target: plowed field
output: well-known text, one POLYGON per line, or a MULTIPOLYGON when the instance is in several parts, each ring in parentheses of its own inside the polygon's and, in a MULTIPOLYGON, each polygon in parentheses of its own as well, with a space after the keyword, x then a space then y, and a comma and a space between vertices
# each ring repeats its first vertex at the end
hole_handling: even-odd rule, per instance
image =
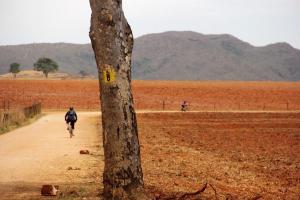
POLYGON ((196 192, 206 181, 210 184, 201 196, 195 196, 189 199, 264 199, 272 200, 279 199, 300 200, 300 113, 232 113, 157 113, 139 114, 138 117, 145 182, 150 191, 159 195, 171 197, 177 193, 196 192))
MULTIPOLYGON (((252 110, 266 111, 277 110, 300 110, 300 82, 201 82, 167 81, 133 81, 133 91, 136 109, 151 110, 179 110, 181 102, 185 99, 189 104, 189 110, 211 111, 214 110, 218 111, 225 110, 243 111, 252 110)), ((0 80, 0 109, 6 106, 14 107, 28 105, 35 101, 42 102, 43 109, 64 109, 73 106, 77 109, 99 109, 100 104, 99 99, 99 89, 97 80, 0 80)))

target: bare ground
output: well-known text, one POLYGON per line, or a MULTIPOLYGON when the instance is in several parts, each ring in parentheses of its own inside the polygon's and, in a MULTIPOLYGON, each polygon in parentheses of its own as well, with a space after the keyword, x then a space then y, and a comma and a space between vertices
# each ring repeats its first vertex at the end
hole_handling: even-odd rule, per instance
POLYGON ((202 195, 194 199, 279 199, 300 200, 300 113, 237 113, 233 112, 217 113, 203 113, 151 113, 143 114, 138 116, 142 153, 142 157, 145 183, 151 192, 165 196, 172 197, 177 193, 196 192, 206 181, 210 184, 202 195))
MULTIPOLYGON (((296 112, 259 112, 244 113, 240 112, 189 112, 185 113, 171 112, 138 113, 138 120, 144 178, 146 189, 161 199, 168 198, 188 192, 195 192, 206 182, 210 183, 205 191, 193 199, 287 199, 296 200, 300 199, 300 114, 296 112)), ((61 194, 54 199, 99 199, 102 188, 103 154, 101 133, 99 133, 99 113, 88 113, 80 112, 74 139, 70 139, 63 121, 63 113, 51 113, 32 124, 4 135, 0 136, 0 199, 28 200, 33 199, 49 199, 40 196, 40 185, 45 184, 60 184, 61 194), (79 155, 80 149, 89 149, 93 154, 88 156, 79 155), (80 170, 67 170, 67 167, 80 168, 80 170)))

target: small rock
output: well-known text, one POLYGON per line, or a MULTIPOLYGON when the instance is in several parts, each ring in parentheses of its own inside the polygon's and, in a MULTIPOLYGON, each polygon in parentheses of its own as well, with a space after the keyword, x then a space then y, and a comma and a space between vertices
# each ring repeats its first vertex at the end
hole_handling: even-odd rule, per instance
POLYGON ((60 186, 48 185, 43 185, 41 191, 41 195, 44 196, 56 196, 59 190, 58 191, 59 187, 60 186))
POLYGON ((74 167, 68 167, 67 170, 81 170, 81 168, 76 167, 72 168, 74 167))
POLYGON ((87 150, 80 150, 80 154, 89 154, 91 153, 87 150))

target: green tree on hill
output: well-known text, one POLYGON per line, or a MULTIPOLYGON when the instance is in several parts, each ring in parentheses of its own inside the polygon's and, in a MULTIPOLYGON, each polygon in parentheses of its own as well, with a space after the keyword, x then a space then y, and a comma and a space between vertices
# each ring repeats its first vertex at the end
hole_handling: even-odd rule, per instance
POLYGON ((34 64, 34 70, 38 71, 42 71, 46 78, 48 78, 48 75, 49 73, 57 71, 59 67, 57 63, 49 58, 42 57, 44 58, 39 58, 37 62, 35 63, 34 64))
POLYGON ((11 72, 14 76, 15 79, 17 74, 18 73, 20 72, 20 64, 18 63, 12 63, 10 66, 10 71, 8 72, 11 72))

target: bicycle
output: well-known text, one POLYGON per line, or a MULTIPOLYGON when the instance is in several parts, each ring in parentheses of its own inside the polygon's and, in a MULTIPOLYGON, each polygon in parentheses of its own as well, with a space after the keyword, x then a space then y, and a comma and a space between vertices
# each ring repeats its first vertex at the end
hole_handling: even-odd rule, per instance
POLYGON ((65 114, 65 120, 68 126, 67 130, 68 130, 70 134, 70 138, 71 138, 75 135, 73 133, 74 131, 74 124, 76 123, 77 119, 77 115, 73 107, 70 107, 69 111, 65 114))
POLYGON ((73 132, 74 130, 71 125, 71 123, 68 123, 68 127, 67 130, 69 131, 70 137, 71 139, 74 135, 73 132))

